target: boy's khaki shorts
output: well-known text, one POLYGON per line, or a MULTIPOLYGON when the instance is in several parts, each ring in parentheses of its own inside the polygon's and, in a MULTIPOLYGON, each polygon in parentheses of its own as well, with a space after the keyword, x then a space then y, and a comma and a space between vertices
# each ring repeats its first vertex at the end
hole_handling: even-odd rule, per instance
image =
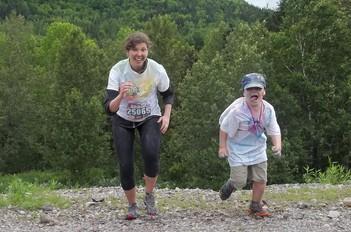
POLYGON ((247 166, 239 166, 231 167, 230 176, 231 181, 233 182, 236 189, 240 189, 244 187, 247 183, 247 181, 252 182, 250 181, 266 183, 267 181, 267 161, 261 163, 253 165, 247 166))

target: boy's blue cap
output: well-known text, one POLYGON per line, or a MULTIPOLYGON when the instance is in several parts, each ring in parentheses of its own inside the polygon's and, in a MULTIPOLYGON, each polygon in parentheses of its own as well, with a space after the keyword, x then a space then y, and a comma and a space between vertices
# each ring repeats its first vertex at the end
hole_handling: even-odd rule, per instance
POLYGON ((246 89, 255 87, 262 88, 262 89, 266 88, 266 83, 264 75, 259 73, 252 73, 244 75, 241 81, 242 88, 245 90, 246 89))

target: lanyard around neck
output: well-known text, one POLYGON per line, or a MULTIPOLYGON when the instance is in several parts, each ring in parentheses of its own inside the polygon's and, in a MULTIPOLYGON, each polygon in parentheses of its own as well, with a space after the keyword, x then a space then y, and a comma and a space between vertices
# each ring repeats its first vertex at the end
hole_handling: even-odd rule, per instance
POLYGON ((249 109, 250 114, 254 123, 258 123, 261 122, 263 109, 263 103, 261 103, 259 115, 258 120, 255 120, 255 119, 252 112, 251 108, 247 103, 247 105, 249 109))

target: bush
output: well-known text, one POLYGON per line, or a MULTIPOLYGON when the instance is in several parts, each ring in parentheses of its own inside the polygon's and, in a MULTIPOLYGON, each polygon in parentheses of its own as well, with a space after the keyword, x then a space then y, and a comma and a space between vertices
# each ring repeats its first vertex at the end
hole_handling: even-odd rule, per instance
POLYGON ((335 162, 331 162, 330 157, 329 160, 329 165, 325 172, 323 172, 320 170, 316 170, 312 168, 312 169, 307 166, 305 169, 306 173, 303 176, 304 181, 307 183, 312 183, 333 184, 342 184, 346 183, 351 182, 351 171, 346 169, 345 167, 335 162))

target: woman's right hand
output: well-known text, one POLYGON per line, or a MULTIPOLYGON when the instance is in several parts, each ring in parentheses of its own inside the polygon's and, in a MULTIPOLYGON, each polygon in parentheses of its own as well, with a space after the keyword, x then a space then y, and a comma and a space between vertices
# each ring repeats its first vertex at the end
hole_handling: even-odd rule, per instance
POLYGON ((119 94, 123 97, 121 98, 126 98, 124 97, 128 96, 128 94, 129 90, 133 87, 133 83, 129 81, 121 83, 119 90, 119 94))

